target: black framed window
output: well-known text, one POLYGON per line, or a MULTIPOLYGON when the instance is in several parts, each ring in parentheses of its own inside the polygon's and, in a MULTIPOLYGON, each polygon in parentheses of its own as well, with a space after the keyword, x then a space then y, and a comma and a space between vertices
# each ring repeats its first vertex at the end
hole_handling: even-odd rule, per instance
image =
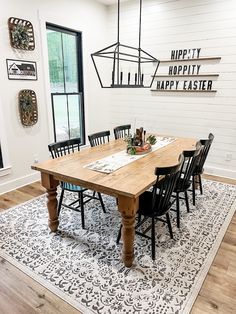
POLYGON ((83 81, 82 43, 82 34, 79 32, 60 27, 52 24, 47 24, 47 34, 48 52, 49 68, 53 121, 54 133, 55 141, 60 141, 72 138, 80 137, 83 144, 85 142, 84 104, 83 81))

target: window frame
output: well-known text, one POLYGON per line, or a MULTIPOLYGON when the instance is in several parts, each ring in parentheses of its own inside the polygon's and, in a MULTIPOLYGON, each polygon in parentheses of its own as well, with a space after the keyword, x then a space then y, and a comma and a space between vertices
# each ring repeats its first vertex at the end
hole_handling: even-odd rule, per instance
POLYGON ((2 153, 1 146, 0 144, 0 169, 4 168, 3 161, 2 153))
MULTIPOLYGON (((85 120, 84 99, 84 85, 83 64, 83 51, 82 36, 82 32, 77 30, 72 29, 62 26, 51 23, 46 22, 46 30, 51 30, 60 32, 68 34, 75 36, 76 40, 77 58, 77 65, 78 93, 74 93, 75 95, 77 94, 81 95, 81 106, 80 111, 81 115, 80 119, 81 119, 82 126, 81 130, 82 134, 80 136, 82 146, 83 145, 85 145, 85 140, 86 136, 85 131, 85 120)), ((56 142, 56 136, 55 123, 53 105, 52 98, 54 93, 50 90, 51 100, 52 115, 53 121, 53 125, 54 139, 56 142)), ((65 94, 70 94, 74 94, 69 92, 65 94)), ((65 76, 64 78, 64 85, 65 83, 65 76)), ((49 83, 50 81, 50 76, 49 78, 49 83)), ((58 95, 61 93, 57 93, 58 95)))

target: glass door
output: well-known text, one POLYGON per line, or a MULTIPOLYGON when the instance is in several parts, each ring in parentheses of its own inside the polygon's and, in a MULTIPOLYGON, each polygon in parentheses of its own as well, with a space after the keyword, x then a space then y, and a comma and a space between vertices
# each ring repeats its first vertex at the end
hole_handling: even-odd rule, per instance
POLYGON ((72 138, 79 137, 81 138, 81 142, 85 143, 84 109, 83 104, 83 83, 82 60, 82 46, 81 33, 69 30, 56 26, 47 24, 47 32, 48 54, 49 64, 50 84, 53 118, 54 136, 56 141, 60 141, 72 138))

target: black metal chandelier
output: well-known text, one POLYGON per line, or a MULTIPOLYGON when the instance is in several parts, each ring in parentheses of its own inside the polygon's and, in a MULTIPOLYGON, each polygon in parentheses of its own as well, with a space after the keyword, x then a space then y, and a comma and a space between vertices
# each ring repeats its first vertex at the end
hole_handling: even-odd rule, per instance
POLYGON ((102 88, 150 88, 154 80, 160 61, 145 51, 141 47, 141 26, 142 4, 142 0, 140 0, 139 13, 139 43, 138 48, 126 45, 120 43, 120 0, 118 0, 118 14, 117 37, 117 42, 92 54, 91 55, 94 66, 100 83, 102 88), (106 58, 108 62, 105 67, 103 61, 102 66, 98 65, 100 58, 106 58), (153 72, 153 67, 155 66, 154 75, 153 72), (104 77, 106 78, 106 83, 104 78, 104 77))

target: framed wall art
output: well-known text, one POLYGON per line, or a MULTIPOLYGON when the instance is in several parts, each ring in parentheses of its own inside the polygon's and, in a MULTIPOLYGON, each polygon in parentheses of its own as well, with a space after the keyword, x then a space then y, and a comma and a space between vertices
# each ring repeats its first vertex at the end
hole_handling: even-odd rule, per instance
POLYGON ((6 59, 8 78, 10 80, 37 80, 37 71, 36 62, 32 61, 21 60, 7 59, 6 59))

